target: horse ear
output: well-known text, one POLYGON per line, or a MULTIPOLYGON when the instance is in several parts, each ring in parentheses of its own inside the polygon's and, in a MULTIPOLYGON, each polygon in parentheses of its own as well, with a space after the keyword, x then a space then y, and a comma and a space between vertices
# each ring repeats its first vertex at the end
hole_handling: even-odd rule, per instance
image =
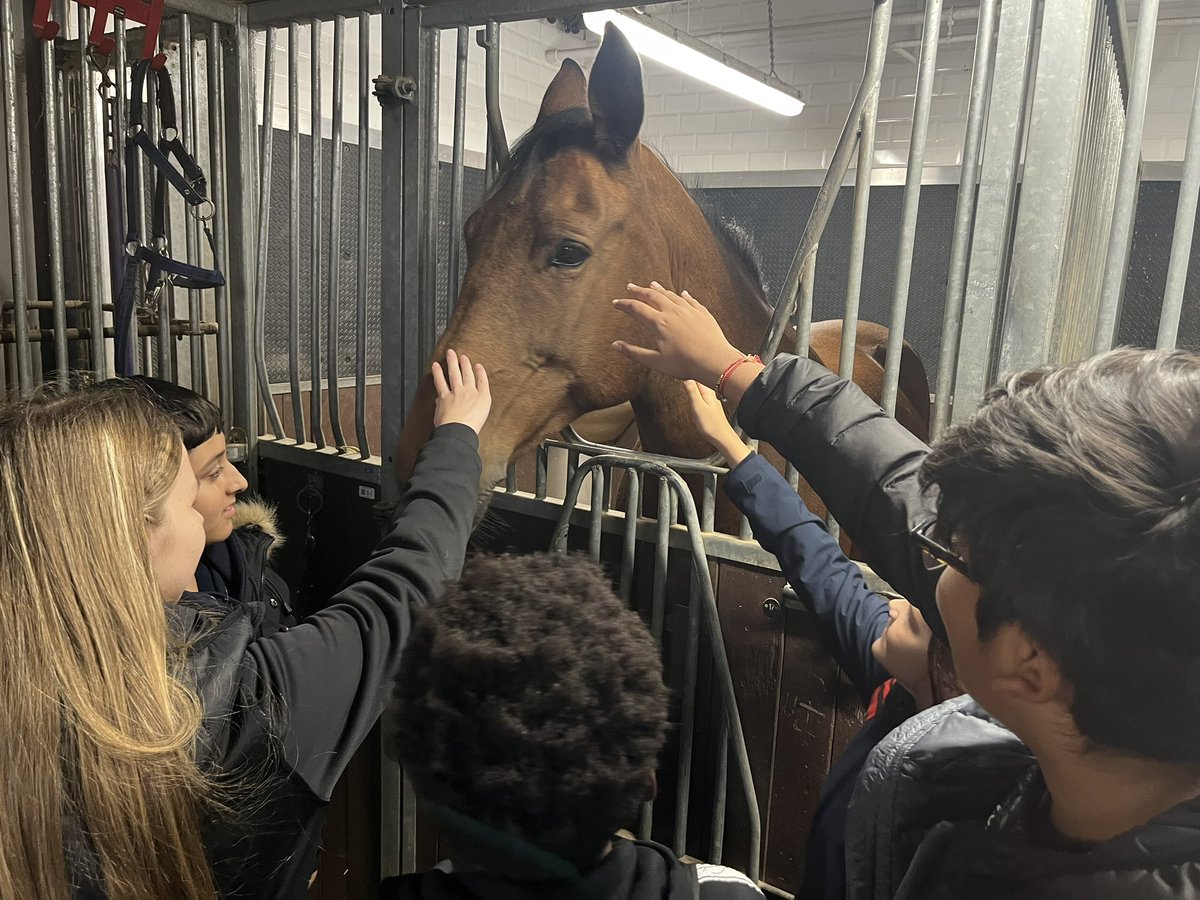
POLYGON ((587 80, 581 67, 573 60, 567 59, 562 64, 559 71, 549 86, 544 96, 537 119, 538 124, 557 113, 576 108, 588 108, 588 95, 587 80))
POLYGON ((626 156, 637 139, 644 119, 644 93, 641 64, 638 56, 627 39, 617 26, 610 22, 606 27, 603 42, 592 69, 588 92, 589 103, 595 125, 595 133, 598 146, 620 157, 626 156))

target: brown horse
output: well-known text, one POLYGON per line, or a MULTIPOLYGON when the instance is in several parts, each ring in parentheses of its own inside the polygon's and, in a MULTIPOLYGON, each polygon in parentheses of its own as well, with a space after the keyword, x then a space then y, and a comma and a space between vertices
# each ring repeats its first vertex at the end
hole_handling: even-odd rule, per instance
MULTIPOLYGON (((683 385, 625 359, 609 346, 617 339, 639 342, 636 326, 609 303, 631 281, 644 284, 654 280, 675 291, 686 289, 708 306, 733 345, 750 350, 758 347, 771 316, 758 275, 728 230, 710 221, 661 158, 638 140, 645 106, 639 58, 618 30, 610 28, 595 62, 590 82, 576 63, 567 60, 545 94, 536 124, 514 149, 489 196, 465 224, 469 264, 454 314, 434 353, 439 360, 450 346, 487 366, 494 397, 493 412, 481 435, 482 491, 501 480, 510 459, 588 413, 630 402, 644 450, 686 457, 705 457, 711 450, 692 425, 683 385)), ((929 401, 926 375, 913 350, 904 348, 897 418, 919 437, 926 437, 929 401)), ((397 474, 404 481, 432 426, 432 378, 425 376, 397 450, 397 474)), ((879 401, 886 328, 862 321, 857 334, 854 381, 879 401)), ((818 322, 813 328, 809 355, 836 370, 841 336, 841 322, 818 322)), ((808 489, 804 496, 820 514, 825 508, 808 489)))

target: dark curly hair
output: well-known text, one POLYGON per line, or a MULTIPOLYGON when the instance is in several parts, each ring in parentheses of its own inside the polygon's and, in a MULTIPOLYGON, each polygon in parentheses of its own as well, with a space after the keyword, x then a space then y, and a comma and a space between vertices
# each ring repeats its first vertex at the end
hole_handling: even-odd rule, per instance
POLYGON ((499 833, 581 869, 595 863, 616 830, 633 823, 665 739, 669 708, 659 652, 641 619, 614 595, 608 579, 596 565, 581 557, 539 554, 475 558, 435 605, 419 612, 405 652, 398 684, 394 748, 425 805, 483 826, 474 833, 499 833))
POLYGON ((966 547, 972 576, 982 587, 976 615, 980 639, 989 640, 1003 624, 1015 623, 1056 661, 1073 690, 1072 716, 1081 735, 1093 746, 1166 762, 1200 762, 1200 655, 1196 651, 1200 613, 1200 356, 1187 352, 1122 349, 1052 371, 1033 371, 1010 379, 970 421, 948 433, 922 464, 921 481, 939 491, 937 530, 943 541, 952 537, 966 547))

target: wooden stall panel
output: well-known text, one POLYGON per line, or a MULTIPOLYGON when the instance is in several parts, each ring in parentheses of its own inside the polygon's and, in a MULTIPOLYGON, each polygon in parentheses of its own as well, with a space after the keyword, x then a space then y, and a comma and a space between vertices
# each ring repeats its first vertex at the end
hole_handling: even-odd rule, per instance
MULTIPOLYGON (((783 582, 780 576, 723 562, 719 567, 717 595, 723 633, 731 668, 759 806, 764 850, 770 848, 772 837, 772 784, 775 774, 774 743, 780 699, 781 672, 784 661, 784 621, 766 601, 779 598, 783 582)), ((748 824, 731 753, 730 757, 729 800, 727 804, 724 863, 745 871, 748 864, 748 824)), ((717 722, 713 720, 704 724, 709 734, 717 734, 717 722)))
POLYGON ((798 890, 803 872, 804 853, 810 826, 818 804, 820 787, 829 769, 831 747, 834 739, 839 670, 820 640, 816 619, 804 610, 786 609, 783 660, 780 682, 779 720, 775 743, 770 829, 764 873, 767 882, 793 892, 798 890))

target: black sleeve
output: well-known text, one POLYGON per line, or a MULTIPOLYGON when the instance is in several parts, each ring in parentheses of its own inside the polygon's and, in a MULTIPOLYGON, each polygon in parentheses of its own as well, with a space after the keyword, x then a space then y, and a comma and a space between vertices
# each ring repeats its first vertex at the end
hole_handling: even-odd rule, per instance
POLYGON ((285 764, 317 796, 326 801, 343 770, 377 720, 390 697, 403 646, 410 632, 412 607, 425 605, 461 570, 477 504, 480 468, 477 434, 467 426, 455 424, 439 427, 421 453, 388 531, 368 561, 357 569, 327 607, 288 631, 255 640, 246 651, 239 674, 242 723, 225 757, 226 767, 253 766, 261 749, 264 729, 281 740, 285 764))
POLYGON ((915 604, 936 629, 941 627, 934 596, 936 577, 926 570, 920 554, 909 535, 912 528, 934 517, 935 503, 918 485, 917 471, 930 448, 895 421, 854 384, 839 377, 811 359, 783 354, 773 359, 747 391, 738 410, 738 421, 751 436, 768 442, 799 470, 863 553, 866 562, 896 590, 915 604))

